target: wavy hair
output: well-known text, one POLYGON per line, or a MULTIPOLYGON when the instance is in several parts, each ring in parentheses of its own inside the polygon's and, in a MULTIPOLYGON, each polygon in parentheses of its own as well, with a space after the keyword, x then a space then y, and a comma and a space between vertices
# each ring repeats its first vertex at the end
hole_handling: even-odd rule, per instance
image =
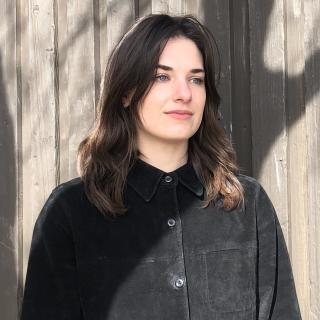
POLYGON ((199 178, 205 187, 206 196, 202 207, 207 207, 210 202, 222 196, 223 200, 220 206, 225 209, 232 209, 244 203, 244 190, 236 175, 238 169, 235 152, 229 139, 219 123, 219 110, 220 98, 216 88, 216 83, 219 73, 215 71, 215 53, 216 43, 209 29, 200 23, 197 18, 191 15, 177 16, 172 16, 164 14, 151 14, 137 20, 134 24, 122 37, 110 54, 101 84, 101 90, 97 108, 97 115, 94 125, 88 135, 80 144, 78 148, 77 169, 84 183, 85 192, 89 200, 106 216, 114 217, 124 214, 127 210, 123 202, 123 198, 127 175, 137 159, 141 154, 137 146, 137 127, 141 122, 138 111, 140 101, 149 91, 153 83, 156 69, 160 56, 168 40, 175 37, 186 37, 194 42, 202 54, 205 72, 206 101, 202 121, 198 130, 189 140, 188 149, 188 156, 199 178), (123 98, 131 94, 130 106, 126 109, 123 105, 123 98))

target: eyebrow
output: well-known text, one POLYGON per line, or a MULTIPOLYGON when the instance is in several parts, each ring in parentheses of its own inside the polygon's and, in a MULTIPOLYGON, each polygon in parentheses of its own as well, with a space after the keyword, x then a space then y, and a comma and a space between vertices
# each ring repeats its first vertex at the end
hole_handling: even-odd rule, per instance
MULTIPOLYGON (((162 69, 166 71, 172 71, 173 69, 172 67, 160 64, 159 65, 158 63, 157 68, 162 69)), ((191 69, 190 72, 193 73, 205 73, 205 70, 201 68, 193 68, 195 69, 191 69)))

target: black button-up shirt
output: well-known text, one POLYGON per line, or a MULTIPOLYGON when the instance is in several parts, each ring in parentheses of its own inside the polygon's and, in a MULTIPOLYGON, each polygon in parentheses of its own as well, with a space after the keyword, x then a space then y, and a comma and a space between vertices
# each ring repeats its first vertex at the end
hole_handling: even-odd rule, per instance
POLYGON ((128 175, 124 198, 128 213, 113 220, 108 220, 88 201, 80 178, 76 178, 60 185, 54 189, 40 213, 35 226, 29 260, 22 311, 22 320, 78 319, 95 320, 175 320, 196 320, 301 319, 288 253, 280 226, 272 204, 262 187, 255 179, 241 174, 237 175, 245 190, 245 207, 235 209, 229 212, 218 207, 219 199, 206 208, 200 208, 206 193, 190 162, 167 174, 139 159, 128 175))

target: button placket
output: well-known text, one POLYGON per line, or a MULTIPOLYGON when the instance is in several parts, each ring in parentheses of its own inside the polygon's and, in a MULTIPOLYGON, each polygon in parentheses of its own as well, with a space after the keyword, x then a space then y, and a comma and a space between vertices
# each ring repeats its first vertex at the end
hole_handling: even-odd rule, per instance
POLYGON ((161 210, 164 215, 164 223, 166 224, 166 228, 171 230, 167 234, 169 243, 172 247, 169 249, 171 254, 175 256, 176 264, 172 264, 170 269, 168 271, 168 284, 173 290, 177 290, 177 294, 185 296, 186 302, 186 311, 189 315, 188 302, 187 281, 186 274, 182 233, 182 227, 177 196, 177 191, 176 187, 178 184, 178 176, 174 173, 166 174, 162 177, 160 184, 160 188, 164 200, 161 205, 161 210))
POLYGON ((187 286, 186 269, 184 256, 183 239, 182 225, 177 195, 175 191, 175 214, 174 218, 172 217, 168 218, 167 223, 168 221, 168 226, 171 228, 175 227, 175 233, 177 233, 177 238, 179 245, 181 249, 181 254, 183 261, 183 271, 181 272, 177 271, 173 285, 177 290, 182 290, 187 293, 185 294, 188 296, 187 290, 187 286))

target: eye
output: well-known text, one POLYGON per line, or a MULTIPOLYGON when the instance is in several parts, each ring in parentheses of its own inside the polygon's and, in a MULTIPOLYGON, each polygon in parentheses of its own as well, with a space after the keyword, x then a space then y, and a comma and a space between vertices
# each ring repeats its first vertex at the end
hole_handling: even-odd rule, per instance
POLYGON ((156 75, 155 78, 157 80, 161 82, 168 80, 168 76, 163 74, 158 74, 160 75, 156 75))
POLYGON ((200 85, 204 83, 204 79, 202 78, 193 78, 190 80, 196 84, 199 84, 200 85))

